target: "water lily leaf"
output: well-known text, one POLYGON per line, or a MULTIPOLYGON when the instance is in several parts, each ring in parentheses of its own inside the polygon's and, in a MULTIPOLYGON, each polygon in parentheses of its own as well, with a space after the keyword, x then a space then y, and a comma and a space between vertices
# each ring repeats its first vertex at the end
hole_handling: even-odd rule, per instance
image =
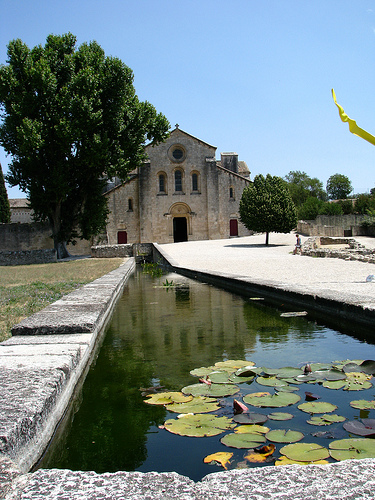
POLYGON ((323 414, 325 415, 311 417, 307 422, 311 425, 325 426, 330 425, 334 423, 342 422, 346 420, 346 418, 342 416, 336 415, 331 415, 323 414))
POLYGON ((316 381, 318 377, 315 375, 315 371, 314 373, 303 374, 296 377, 295 378, 297 382, 301 383, 305 383, 314 382, 316 381))
POLYGON ((257 381, 258 384, 266 386, 275 387, 280 387, 285 386, 288 384, 287 383, 275 377, 261 377, 259 376, 256 381, 257 381))
POLYGON ((212 383, 221 384, 229 384, 233 383, 229 380, 229 374, 227 371, 215 370, 217 371, 212 371, 208 376, 212 383))
POLYGON ((235 372, 239 369, 246 366, 250 366, 253 364, 255 367, 255 363, 249 361, 239 360, 226 360, 228 361, 220 362, 216 362, 215 365, 215 369, 218 369, 227 371, 231 373, 235 372))
POLYGON ((266 422, 268 419, 267 415, 262 414, 258 413, 250 412, 251 413, 241 414, 235 415, 232 420, 237 423, 245 425, 261 424, 266 422))
POLYGON ((254 393, 246 395, 243 399, 245 403, 257 407, 283 407, 295 404, 301 399, 299 395, 292 393, 281 392, 273 395, 268 394, 264 395, 264 393, 254 393))
POLYGON ((267 415, 270 420, 280 421, 284 421, 289 420, 293 418, 293 415, 289 413, 283 412, 274 412, 267 415))
MULTIPOLYGON (((278 392, 294 392, 299 390, 299 388, 298 387, 294 387, 287 385, 283 386, 275 387, 275 390, 278 392)), ((284 382, 287 382, 285 381, 287 380, 283 379, 284 382)))
POLYGON ((248 365, 238 369, 235 373, 236 376, 239 377, 253 377, 258 374, 257 373, 255 366, 255 363, 251 363, 253 364, 248 364, 248 365))
MULTIPOLYGON (((296 378, 283 378, 282 380, 285 382, 289 384, 300 385, 305 382, 301 381, 303 380, 299 380, 296 376, 296 378)), ((298 388, 295 389, 298 390, 298 388)))
POLYGON ((222 444, 229 447, 233 447, 239 449, 245 448, 249 449, 251 448, 255 448, 261 444, 266 442, 266 438, 260 433, 254 433, 231 433, 226 435, 220 440, 222 444))
POLYGON ((231 461, 229 460, 233 457, 233 453, 227 452, 216 452, 218 453, 211 454, 205 457, 204 459, 204 463, 209 463, 216 462, 220 464, 226 471, 227 469, 226 465, 231 461))
POLYGON ((206 397, 202 396, 196 396, 189 401, 184 403, 176 403, 169 405, 167 409, 172 412, 179 413, 207 413, 215 411, 221 407, 215 398, 206 397))
POLYGON ((313 374, 317 379, 322 380, 336 381, 341 380, 345 380, 347 376, 345 373, 339 370, 331 369, 332 370, 327 370, 315 371, 313 374))
POLYGON ((235 426, 230 419, 224 416, 220 417, 215 415, 201 414, 184 414, 179 418, 166 420, 164 424, 165 429, 172 433, 184 436, 195 437, 215 436, 235 426))
POLYGON ((193 400, 192 396, 185 395, 181 392, 162 392, 154 394, 148 396, 148 399, 144 400, 145 403, 153 405, 169 405, 173 403, 180 402, 187 402, 193 400))
POLYGON ((366 400, 355 400, 350 402, 350 406, 354 408, 362 410, 366 410, 375 409, 375 400, 370 401, 366 400))
POLYGON ((347 386, 347 381, 345 380, 341 380, 337 381, 324 381, 322 385, 326 388, 335 390, 342 389, 342 388, 347 386))
POLYGON ((248 377, 242 376, 238 376, 234 373, 233 373, 229 375, 229 382, 232 383, 237 384, 246 383, 250 383, 254 380, 255 376, 246 376, 248 377))
POLYGON ((283 430, 273 430, 269 431, 266 435, 266 437, 269 441, 279 443, 294 443, 304 438, 304 434, 300 432, 296 431, 281 429, 283 430))
POLYGON ((296 443, 294 444, 289 444, 281 448, 280 451, 281 454, 287 456, 289 459, 304 462, 314 462, 318 460, 322 460, 328 458, 330 455, 329 450, 315 443, 296 443))
POLYGON ((374 420, 372 419, 366 419, 367 421, 372 420, 374 422, 365 424, 365 423, 358 421, 349 421, 343 424, 344 429, 349 433, 365 437, 371 437, 375 435, 375 426, 372 426, 372 423, 375 423, 374 420))
POLYGON ((319 413, 330 413, 336 410, 337 406, 330 403, 322 402, 307 402, 302 404, 298 405, 298 408, 302 411, 312 414, 319 413))
POLYGON ((254 424, 252 425, 243 425, 237 426, 234 430, 235 433, 243 434, 244 433, 248 433, 246 434, 253 433, 258 433, 265 434, 271 430, 268 427, 260 425, 254 424))
POLYGON ((361 371, 360 367, 357 363, 351 362, 349 362, 342 367, 342 370, 346 373, 354 372, 358 372, 361 371))
MULTIPOLYGON (((277 466, 294 464, 303 465, 309 465, 312 463, 310 462, 303 462, 289 459, 289 458, 285 456, 281 456, 277 461, 275 461, 274 465, 277 466)), ((313 464, 327 464, 330 462, 326 460, 317 460, 313 462, 315 463, 313 464)))
POLYGON ((190 373, 192 376, 201 377, 205 377, 215 369, 215 367, 211 366, 209 367, 202 367, 191 370, 190 373))
POLYGON ((328 370, 328 371, 332 369, 333 365, 330 363, 311 363, 310 365, 312 372, 319 371, 328 370))
POLYGON ((252 463, 259 463, 266 462, 269 456, 273 454, 276 448, 274 444, 271 443, 270 445, 265 445, 260 448, 252 450, 244 457, 247 460, 252 463))
POLYGON ((330 452, 331 457, 339 461, 343 460, 352 459, 375 458, 375 440, 366 438, 357 438, 353 439, 345 439, 334 441, 329 444, 330 452))
POLYGON ((303 372, 301 369, 293 367, 282 367, 284 368, 280 368, 276 374, 277 378, 283 378, 281 379, 289 378, 293 378, 303 374, 303 372))
POLYGON ((369 373, 367 374, 375 375, 375 361, 373 360, 364 360, 360 365, 361 368, 364 373, 369 373))
POLYGON ((371 388, 373 384, 369 381, 373 376, 368 374, 359 372, 351 372, 347 374, 347 378, 346 385, 343 390, 363 390, 371 388))
POLYGON ((313 433, 311 433, 312 436, 320 438, 335 439, 339 439, 343 438, 347 435, 346 434, 343 430, 339 429, 336 429, 338 428, 326 431, 320 431, 313 433))
POLYGON ((185 387, 181 390, 183 394, 189 394, 193 396, 221 397, 233 395, 239 391, 238 385, 230 384, 213 384, 209 385, 200 383, 196 384, 193 384, 185 387))

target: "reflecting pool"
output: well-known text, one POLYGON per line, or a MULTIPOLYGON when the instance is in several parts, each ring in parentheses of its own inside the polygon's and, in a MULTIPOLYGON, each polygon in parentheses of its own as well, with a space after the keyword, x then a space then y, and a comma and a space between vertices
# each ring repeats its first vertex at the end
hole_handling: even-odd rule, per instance
MULTIPOLYGON (((89 370, 85 381, 39 466, 45 468, 67 468, 75 470, 93 470, 97 472, 134 471, 175 471, 197 481, 209 473, 224 469, 214 465, 203 464, 203 457, 221 450, 235 452, 235 461, 241 462, 245 451, 228 448, 220 443, 221 436, 205 438, 181 437, 160 428, 167 419, 177 417, 163 406, 145 404, 146 394, 160 389, 178 391, 185 386, 199 381, 189 374, 190 370, 230 359, 254 361, 257 366, 272 368, 287 366, 301 367, 307 363, 352 359, 375 359, 375 346, 361 338, 356 338, 319 324, 311 317, 282 317, 283 304, 278 308, 269 307, 257 297, 242 297, 203 283, 174 274, 153 278, 138 269, 128 282, 107 329, 99 354, 89 370), (172 282, 172 286, 163 286, 172 282)), ((375 417, 374 411, 361 411, 350 408, 348 402, 354 399, 374 399, 374 392, 372 388, 361 392, 329 391, 329 401, 345 409, 347 418, 375 417)), ((267 423, 268 427, 301 430, 312 443, 311 432, 322 429, 305 425, 306 415, 296 408, 289 407, 279 410, 294 413, 294 421, 267 423)), ((265 391, 274 392, 274 388, 253 384, 242 384, 236 399, 250 392, 265 391)), ((302 395, 305 390, 319 393, 327 401, 326 389, 318 385, 304 384, 298 388, 302 395)), ((233 403, 233 397, 229 406, 223 408, 224 414, 229 414, 233 403)), ((336 425, 337 432, 343 425, 336 425)))

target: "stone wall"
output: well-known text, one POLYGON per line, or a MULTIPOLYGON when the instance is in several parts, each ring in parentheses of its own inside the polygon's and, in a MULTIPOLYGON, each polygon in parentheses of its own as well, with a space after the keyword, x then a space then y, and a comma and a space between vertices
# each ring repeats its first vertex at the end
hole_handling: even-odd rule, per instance
POLYGON ((302 254, 306 256, 329 258, 338 258, 346 260, 355 260, 364 262, 375 263, 375 250, 367 248, 353 238, 342 238, 320 237, 318 236, 309 238, 302 244, 302 254))
POLYGON ((106 245, 99 245, 91 247, 91 258, 100 258, 135 257, 136 262, 148 261, 152 260, 153 245, 150 243, 138 243, 140 244, 106 245))
MULTIPOLYGON (((54 243, 51 237, 51 229, 48 223, 37 223, 20 223, 0 224, 0 250, 5 251, 18 251, 45 250, 54 248, 54 243)), ((67 245, 68 251, 73 255, 89 255, 92 242, 85 240, 78 240, 75 245, 71 244, 67 245)))
POLYGON ((362 226, 362 224, 366 219, 365 215, 350 214, 348 215, 338 215, 334 216, 320 215, 314 220, 304 221, 298 221, 297 232, 309 236, 349 237, 354 236, 375 236, 375 228, 362 226))
POLYGON ((30 250, 10 251, 6 251, 0 250, 0 266, 30 265, 31 264, 42 264, 46 263, 57 262, 56 253, 55 249, 46 249, 44 250, 30 250))

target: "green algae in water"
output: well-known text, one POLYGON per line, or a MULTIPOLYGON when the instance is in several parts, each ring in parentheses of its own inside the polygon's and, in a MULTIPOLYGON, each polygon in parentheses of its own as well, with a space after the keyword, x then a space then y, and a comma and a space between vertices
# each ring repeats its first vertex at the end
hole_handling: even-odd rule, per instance
MULTIPOLYGON (((262 301, 255 301, 173 274, 167 276, 168 281, 173 280, 174 287, 163 287, 166 277, 156 278, 137 271, 130 279, 114 313, 98 356, 88 373, 84 383, 39 467, 47 468, 67 468, 75 470, 93 470, 99 473, 122 470, 155 471, 175 471, 196 480, 211 472, 223 470, 220 466, 204 464, 202 459, 209 454, 230 450, 220 443, 221 436, 194 438, 171 434, 160 427, 169 419, 176 418, 176 414, 168 411, 168 407, 143 403, 148 394, 159 391, 179 391, 184 387, 198 382, 189 371, 202 367, 214 367, 215 363, 231 360, 247 360, 268 368, 291 367, 301 368, 306 363, 329 363, 337 359, 375 359, 375 346, 300 317, 280 317, 280 310, 269 307, 262 301)), ((333 390, 315 384, 312 391, 339 408, 344 407, 347 419, 374 418, 375 410, 352 408, 349 403, 353 400, 373 400, 373 389, 362 390, 359 397, 349 391, 333 390)), ((292 421, 266 421, 271 429, 300 431, 306 435, 305 439, 328 448, 329 442, 326 438, 312 437, 311 433, 322 428, 307 425, 308 415, 298 409, 296 404, 288 407, 287 412, 294 415, 292 421)), ((233 400, 250 393, 267 390, 273 393, 274 387, 265 387, 252 380, 239 385, 240 392, 227 399, 221 411, 228 416, 233 415, 233 400)), ((311 384, 303 383, 297 386, 299 395, 312 390, 311 384)), ((233 462, 243 460, 243 450, 234 450, 233 462)), ((342 430, 342 422, 329 427, 336 433, 342 430)), ((260 408, 263 413, 276 413, 272 408, 260 408)), ((248 466, 271 466, 267 463, 248 466)))

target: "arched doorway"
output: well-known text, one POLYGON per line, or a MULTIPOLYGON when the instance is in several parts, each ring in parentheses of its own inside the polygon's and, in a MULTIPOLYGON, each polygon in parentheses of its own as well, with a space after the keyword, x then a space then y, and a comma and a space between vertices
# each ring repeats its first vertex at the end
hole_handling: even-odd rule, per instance
POLYGON ((188 240, 187 227, 187 221, 186 217, 174 217, 173 220, 173 232, 174 242, 181 242, 186 241, 188 240))
POLYGON ((191 218, 192 214, 189 206, 184 203, 178 202, 171 206, 169 210, 169 217, 172 223, 170 227, 170 235, 173 236, 173 241, 176 242, 188 241, 188 235, 192 234, 191 227, 191 218))

